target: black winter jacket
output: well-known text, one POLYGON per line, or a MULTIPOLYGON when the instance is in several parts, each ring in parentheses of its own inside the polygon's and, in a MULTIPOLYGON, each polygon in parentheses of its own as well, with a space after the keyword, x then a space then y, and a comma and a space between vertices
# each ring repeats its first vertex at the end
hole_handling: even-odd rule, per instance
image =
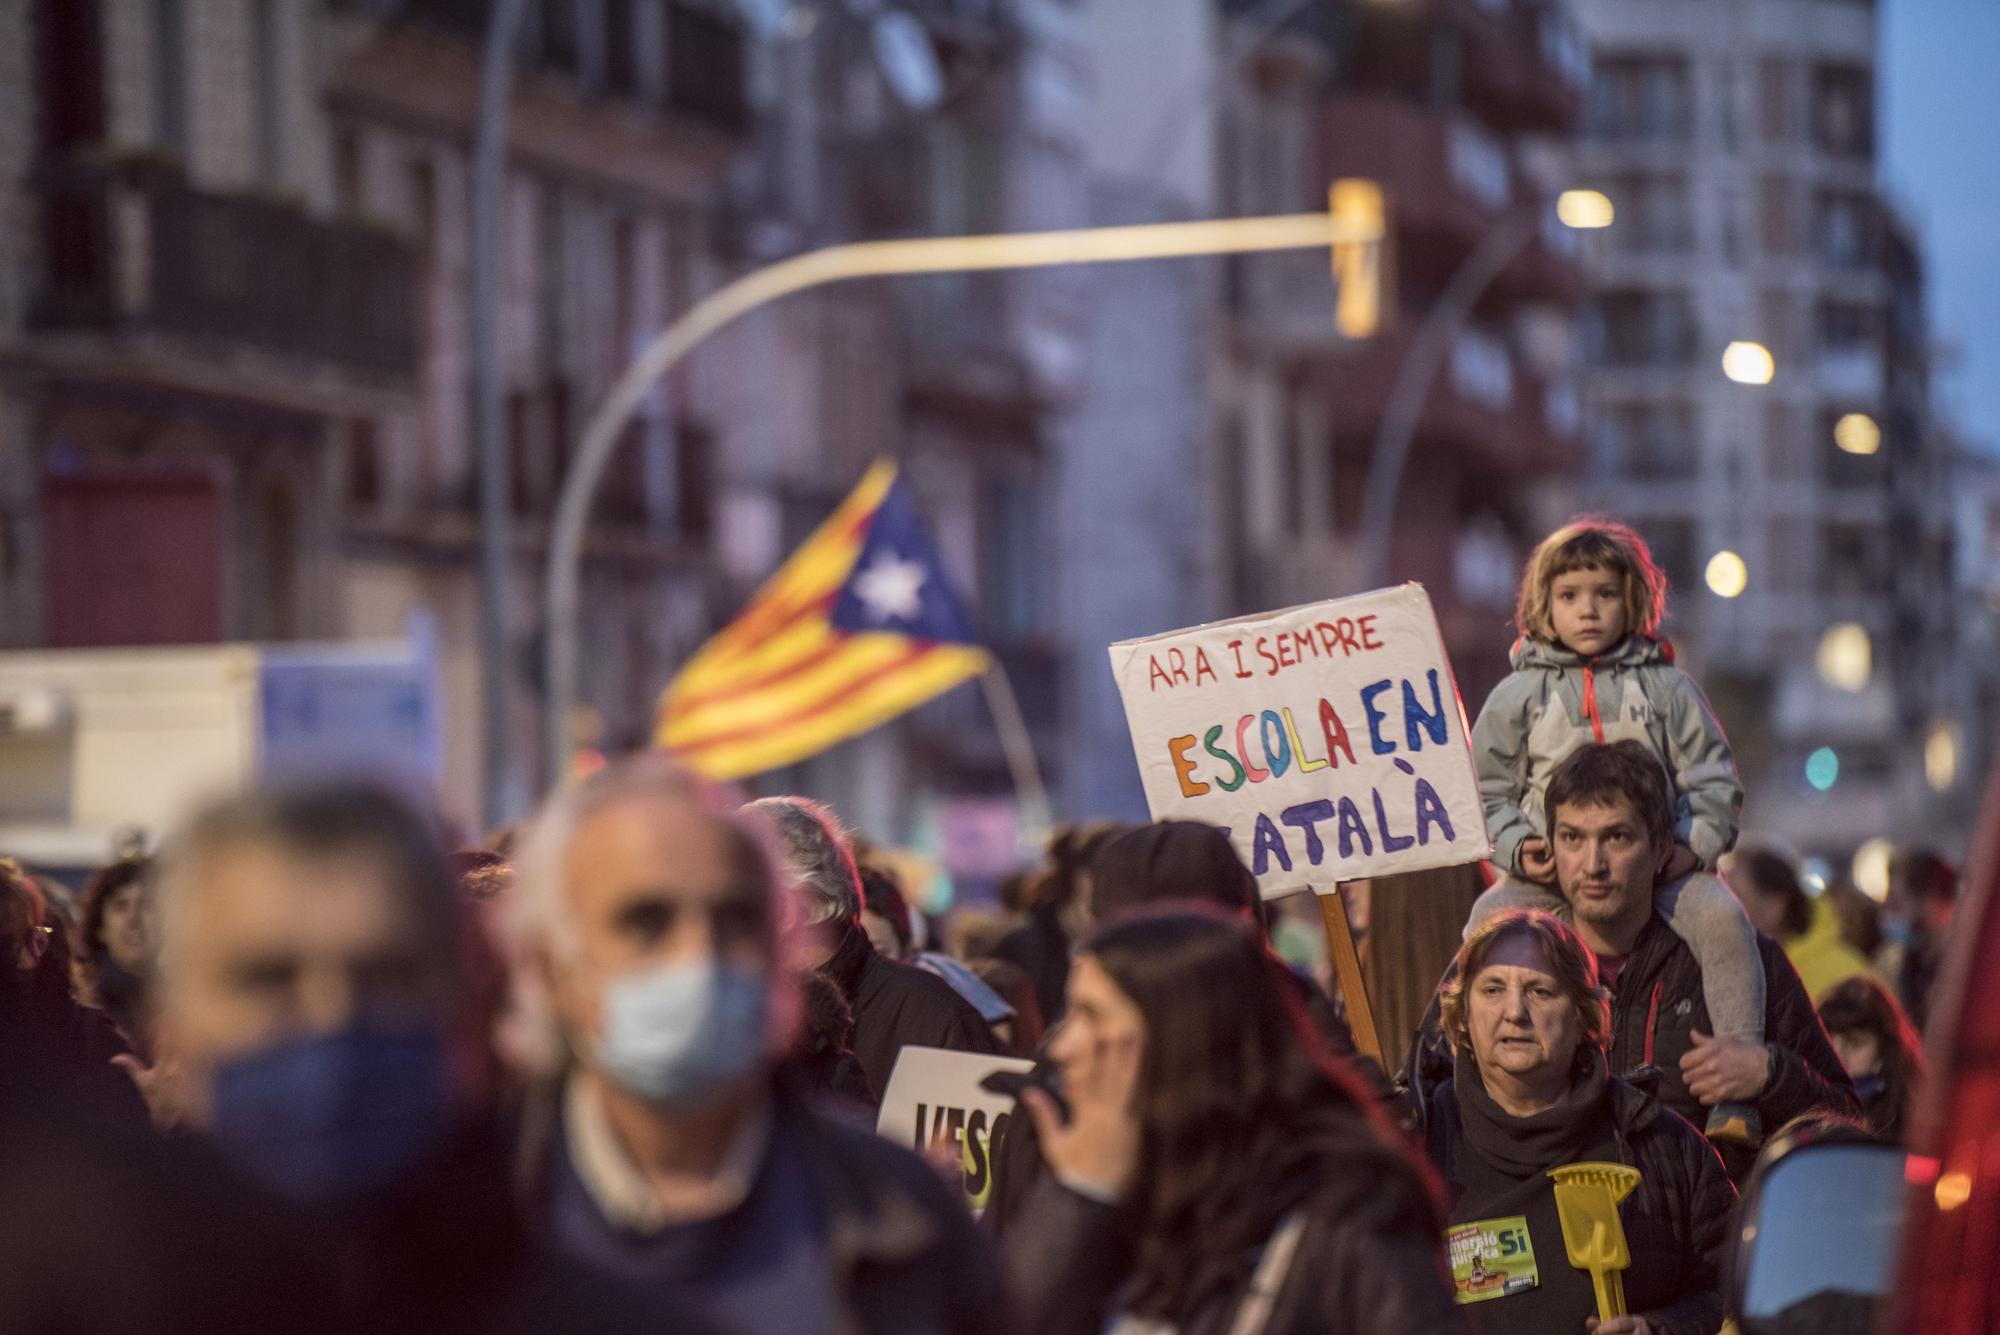
POLYGON ((853 1052, 878 1103, 886 1094, 889 1081, 902 1047, 913 1045, 984 1054, 999 1054, 1002 1050, 976 1009, 939 976, 882 957, 858 927, 848 928, 824 970, 854 1011, 853 1052))
MULTIPOLYGON (((1666 1107, 1699 1126, 1708 1112, 1687 1087, 1680 1070, 1681 1058, 1693 1048, 1693 1032, 1714 1033, 1705 1001, 1700 970, 1691 949, 1658 918, 1648 921, 1612 988, 1612 1040, 1608 1056, 1610 1071, 1654 1093, 1666 1107)), ((1811 1000, 1778 943, 1759 933, 1758 944, 1766 979, 1765 1039, 1771 1051, 1771 1078, 1756 1102, 1767 1135, 1801 1113, 1820 1108, 1852 1116, 1859 1112, 1854 1090, 1819 1021, 1811 1000)), ((1397 1083, 1405 1090, 1431 1087, 1451 1079, 1454 1059, 1439 1027, 1438 1004, 1433 998, 1397 1083)))
MULTIPOLYGON (((1645 1317, 1656 1335, 1715 1335, 1725 1315, 1720 1286, 1737 1194, 1715 1150, 1695 1127, 1628 1083, 1612 1077, 1607 1092, 1615 1159, 1641 1171, 1641 1183, 1619 1208, 1633 1259, 1624 1281, 1630 1312, 1645 1317)), ((1408 1096, 1414 1127, 1445 1183, 1453 1224, 1482 1217, 1478 1204, 1464 1200, 1469 1157, 1479 1153, 1466 1135, 1457 1089, 1450 1080, 1408 1096)), ((1473 1325, 1484 1332, 1535 1332, 1535 1326, 1520 1324, 1506 1297, 1473 1307, 1473 1325)), ((1567 1264, 1562 1247, 1536 1242, 1536 1257, 1543 1271, 1567 1264)))
MULTIPOLYGON (((1442 1240, 1429 1225, 1433 1214, 1414 1175, 1407 1183, 1337 1179, 1327 1184, 1305 1207, 1306 1224, 1293 1261, 1279 1290, 1263 1335, 1461 1335, 1465 1328, 1442 1268, 1442 1240)), ((1098 1335, 1117 1313, 1133 1259, 1134 1242, 1128 1217, 1118 1208, 1081 1196, 1047 1175, 1035 1185, 1018 1225, 1007 1236, 1005 1254, 1032 1335, 1098 1335)), ((1226 1335, 1244 1296, 1239 1289, 1179 1322, 1177 1335, 1226 1335)))

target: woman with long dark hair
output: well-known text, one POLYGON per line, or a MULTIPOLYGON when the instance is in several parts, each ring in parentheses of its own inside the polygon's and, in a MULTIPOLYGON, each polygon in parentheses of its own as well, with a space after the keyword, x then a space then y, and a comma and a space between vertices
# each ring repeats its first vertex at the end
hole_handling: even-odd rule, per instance
POLYGON ((1280 1335, 1310 1331, 1415 1333, 1462 1329, 1441 1266, 1442 1219, 1426 1171, 1404 1149, 1376 1106, 1323 1052, 1277 962, 1252 924, 1220 913, 1174 908, 1123 918, 1085 939, 1069 977, 1069 1015, 1047 1049, 1061 1070, 1066 1107, 1038 1089, 1023 1095, 1050 1168, 1007 1237, 1033 1331, 1048 1335, 1169 1330, 1184 1335, 1280 1335))
POLYGON ((1885 986, 1870 977, 1853 977, 1835 986, 1818 1000, 1818 1015, 1862 1102, 1864 1119, 1872 1132, 1899 1141, 1907 1131, 1912 1106, 1926 1074, 1921 1042, 1906 1012, 1885 986))
POLYGON ((80 1000, 105 1012, 137 1054, 151 1056, 148 1012, 153 949, 149 904, 152 860, 145 858, 123 858, 99 870, 88 883, 82 901, 76 938, 75 983, 80 1000))

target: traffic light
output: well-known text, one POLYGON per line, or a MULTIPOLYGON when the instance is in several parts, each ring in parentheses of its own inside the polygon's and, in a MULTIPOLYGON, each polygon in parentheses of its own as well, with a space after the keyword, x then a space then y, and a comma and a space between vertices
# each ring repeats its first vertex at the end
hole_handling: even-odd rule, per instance
POLYGON ((1334 322, 1342 337, 1357 339, 1375 335, 1391 316, 1388 309, 1389 269, 1386 204, 1381 185, 1369 179, 1350 178, 1333 181, 1329 189, 1328 211, 1337 232, 1343 234, 1331 247, 1332 272, 1336 288, 1334 322), (1356 234, 1373 239, 1345 239, 1356 234))

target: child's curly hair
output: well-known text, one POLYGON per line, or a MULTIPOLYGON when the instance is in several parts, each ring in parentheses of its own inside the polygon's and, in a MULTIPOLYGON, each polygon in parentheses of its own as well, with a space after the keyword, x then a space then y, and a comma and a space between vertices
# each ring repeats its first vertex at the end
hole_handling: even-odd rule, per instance
POLYGON ((1550 613, 1551 588, 1556 577, 1582 570, 1602 570, 1620 575, 1624 583, 1627 633, 1653 636, 1667 613, 1667 580, 1642 537, 1632 527, 1603 516, 1582 516, 1544 538, 1528 561, 1518 597, 1515 620, 1521 635, 1550 644, 1558 640, 1550 613))

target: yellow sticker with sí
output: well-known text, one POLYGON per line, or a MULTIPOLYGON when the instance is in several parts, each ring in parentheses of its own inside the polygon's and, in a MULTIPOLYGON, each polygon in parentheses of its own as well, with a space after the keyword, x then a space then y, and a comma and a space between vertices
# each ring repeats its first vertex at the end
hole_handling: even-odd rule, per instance
POLYGON ((1536 1287, 1540 1280, 1525 1216, 1511 1216, 1453 1225, 1445 1232, 1457 1303, 1468 1304, 1500 1298, 1536 1287))

